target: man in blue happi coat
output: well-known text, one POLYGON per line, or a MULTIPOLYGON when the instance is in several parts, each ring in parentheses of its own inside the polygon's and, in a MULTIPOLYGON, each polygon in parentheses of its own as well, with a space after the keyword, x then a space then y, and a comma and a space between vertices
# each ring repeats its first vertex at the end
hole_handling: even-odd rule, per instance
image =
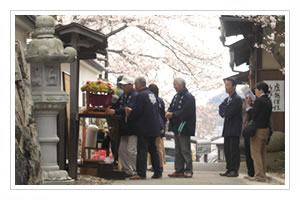
POLYGON ((150 153, 152 165, 154 170, 154 175, 150 178, 155 178, 157 179, 162 177, 162 172, 160 166, 160 159, 155 142, 157 136, 159 138, 164 127, 163 122, 160 115, 157 100, 155 96, 146 86, 146 80, 142 77, 138 77, 135 81, 135 87, 138 93, 135 99, 133 107, 126 109, 130 119, 134 121, 135 125, 135 131, 138 137, 137 142, 137 156, 136 167, 137 175, 130 178, 130 179, 135 180, 142 179, 146 179, 147 161, 147 153, 150 153))
POLYGON ((124 92, 117 101, 117 102, 112 105, 112 109, 107 109, 106 112, 108 114, 114 114, 122 116, 119 122, 119 131, 118 131, 120 138, 120 142, 119 146, 118 151, 119 158, 122 166, 122 170, 125 172, 127 177, 131 177, 131 176, 135 175, 136 167, 137 143, 137 137, 135 132, 134 123, 132 120, 127 120, 125 113, 125 107, 132 106, 134 103, 136 95, 137 97, 137 93, 133 86, 135 80, 125 74, 122 79, 119 83, 122 88, 124 92))
POLYGON ((175 78, 173 84, 175 89, 177 93, 173 98, 170 106, 166 114, 166 118, 170 120, 169 127, 169 131, 174 132, 175 142, 175 150, 176 154, 175 159, 175 172, 167 176, 171 177, 182 177, 191 178, 193 175, 192 152, 191 151, 191 141, 190 137, 195 135, 196 117, 196 109, 195 100, 194 96, 190 93, 186 87, 185 79, 180 78, 175 78))

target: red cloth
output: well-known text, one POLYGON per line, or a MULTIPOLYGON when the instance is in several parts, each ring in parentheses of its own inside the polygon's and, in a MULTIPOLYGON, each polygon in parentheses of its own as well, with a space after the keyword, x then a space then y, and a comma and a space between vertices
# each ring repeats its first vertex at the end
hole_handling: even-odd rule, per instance
POLYGON ((98 151, 92 155, 92 159, 97 160, 105 160, 107 154, 106 150, 100 150, 98 151))
POLYGON ((89 94, 89 101, 86 103, 89 105, 91 104, 92 107, 99 106, 103 106, 105 108, 111 105, 112 101, 112 94, 102 95, 90 93, 87 93, 88 96, 89 94))

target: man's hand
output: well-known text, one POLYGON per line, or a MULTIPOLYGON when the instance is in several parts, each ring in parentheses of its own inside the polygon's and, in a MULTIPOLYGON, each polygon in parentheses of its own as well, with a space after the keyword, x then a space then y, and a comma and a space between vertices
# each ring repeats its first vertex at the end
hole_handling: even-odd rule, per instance
POLYGON ((251 100, 250 101, 250 97, 248 95, 245 99, 246 104, 249 105, 251 100))
POLYGON ((107 108, 105 112, 106 114, 110 115, 114 115, 115 114, 115 110, 113 109, 107 108))
POLYGON ((129 116, 132 110, 131 108, 127 107, 125 107, 125 110, 126 116, 129 116))
POLYGON ((173 113, 171 112, 167 112, 165 116, 167 119, 171 119, 173 117, 173 113))
POLYGON ((252 99, 248 96, 245 98, 246 108, 251 107, 251 103, 253 103, 255 102, 250 100, 252 99))

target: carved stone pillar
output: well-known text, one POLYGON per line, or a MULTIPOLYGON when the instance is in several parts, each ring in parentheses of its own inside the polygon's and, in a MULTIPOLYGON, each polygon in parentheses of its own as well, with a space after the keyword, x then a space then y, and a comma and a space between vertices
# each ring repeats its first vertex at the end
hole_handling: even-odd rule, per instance
POLYGON ((43 171, 42 177, 44 181, 66 180, 70 179, 67 172, 59 169, 57 162, 57 144, 59 141, 57 134, 57 115, 60 109, 63 109, 68 101, 68 95, 63 91, 61 91, 61 75, 60 64, 64 62, 73 62, 76 58, 76 51, 74 48, 68 47, 64 49, 61 41, 54 37, 55 27, 55 20, 49 16, 38 16, 36 22, 35 37, 29 45, 26 57, 31 66, 31 79, 32 93, 34 104, 34 113, 41 149, 41 167, 43 171))

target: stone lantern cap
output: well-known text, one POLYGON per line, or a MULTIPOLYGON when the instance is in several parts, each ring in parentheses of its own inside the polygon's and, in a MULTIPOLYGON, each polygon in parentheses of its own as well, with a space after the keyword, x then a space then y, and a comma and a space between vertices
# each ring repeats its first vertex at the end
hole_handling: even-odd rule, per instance
POLYGON ((55 37, 54 38, 55 28, 55 20, 50 16, 40 16, 36 18, 35 26, 36 24, 35 35, 34 33, 35 38, 31 42, 28 47, 28 50, 26 56, 26 60, 31 63, 41 63, 56 62, 54 63, 72 62, 76 59, 77 53, 75 49, 71 47, 63 48, 63 44, 61 40, 55 37))

